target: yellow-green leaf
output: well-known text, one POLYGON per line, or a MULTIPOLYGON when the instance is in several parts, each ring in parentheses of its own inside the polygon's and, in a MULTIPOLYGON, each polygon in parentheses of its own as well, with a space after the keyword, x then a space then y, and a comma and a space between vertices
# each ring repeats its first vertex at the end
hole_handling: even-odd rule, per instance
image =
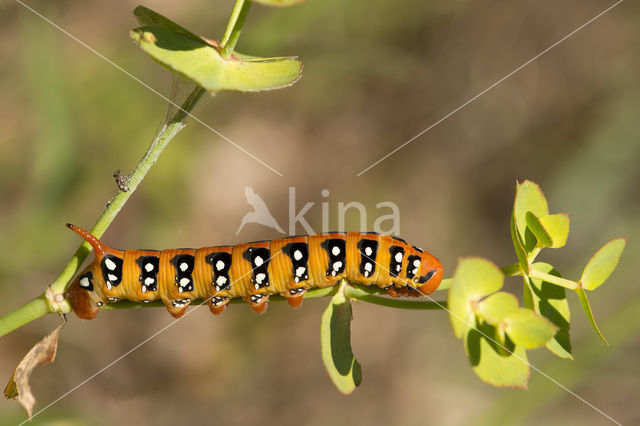
MULTIPOLYGON (((326 369, 334 385, 344 394, 351 394, 361 382, 362 378, 361 368, 352 351, 350 340, 350 325, 352 317, 352 311, 349 299, 345 298, 342 288, 333 296, 329 305, 323 314, 321 325, 321 339, 322 359, 326 369)), ((345 285, 344 281, 341 285, 345 285)))
POLYGON ((618 263, 626 244, 626 238, 618 238, 609 242, 597 251, 588 262, 583 271, 580 281, 582 288, 589 290, 594 290, 602 284, 610 275, 616 267, 618 263))
POLYGON ((484 326, 479 329, 471 329, 465 336, 465 350, 475 373, 484 381, 494 386, 503 387, 510 387, 526 389, 530 372, 525 349, 517 346, 508 348, 512 351, 505 354, 504 348, 500 348, 495 337, 495 328, 484 326))
POLYGON ((473 309, 473 305, 485 297, 501 289, 503 284, 504 275, 496 265, 486 259, 470 257, 471 258, 463 258, 459 263, 455 272, 448 296, 448 307, 450 311, 449 317, 457 337, 461 338, 468 329, 474 326, 475 321, 473 309))
POLYGON ((137 6, 134 10, 134 15, 138 21, 143 26, 160 27, 175 33, 183 35, 198 41, 205 41, 199 36, 193 33, 176 23, 152 10, 142 6, 137 6))
POLYGON ((548 215, 548 206, 547 201, 540 187, 532 181, 526 180, 521 183, 517 183, 516 194, 514 203, 513 214, 517 231, 522 241, 524 249, 528 254, 536 245, 536 240, 533 234, 527 229, 526 212, 532 212, 535 216, 540 217, 548 215))
POLYGON ((161 27, 146 26, 135 29, 130 32, 132 38, 139 47, 162 65, 212 92, 216 92, 220 90, 257 91, 274 89, 288 86, 296 82, 300 77, 303 65, 294 57, 258 58, 244 59, 233 53, 229 59, 222 58, 218 49, 205 41, 161 27))
POLYGON ((556 248, 564 247, 568 238, 570 221, 569 219, 569 215, 565 213, 560 213, 540 217, 539 220, 549 236, 551 237, 552 243, 549 247, 556 248))
POLYGON ((504 292, 498 292, 489 296, 478 303, 474 313, 490 324, 495 326, 502 322, 505 317, 512 312, 518 309, 518 300, 514 295, 504 292))
POLYGON ((527 349, 531 349, 539 347, 543 345, 553 337, 558 328, 545 318, 526 308, 520 308, 507 315, 504 319, 504 330, 510 338, 517 346, 521 346, 527 349))
POLYGON ((524 246, 519 233, 516 227, 515 216, 512 214, 510 222, 510 230, 513 244, 516 255, 520 268, 525 274, 529 274, 529 265, 526 252, 525 251, 524 246))
POLYGON ((526 214, 526 220, 527 226, 534 235, 537 241, 537 246, 542 247, 550 247, 553 243, 552 238, 542 224, 539 219, 536 215, 529 211, 526 214))
MULTIPOLYGON (((564 287, 558 286, 538 278, 524 277, 525 282, 524 291, 524 296, 525 306, 535 310, 539 314, 543 316, 553 323, 558 329, 553 338, 545 344, 548 350, 561 358, 572 359, 571 351, 572 351, 569 332, 570 326, 570 314, 569 305, 566 296, 566 291, 564 287)), ((545 273, 559 277, 561 275, 549 264, 540 262, 532 264, 532 269, 545 273)))
POLYGON ((584 311, 589 321, 594 329, 605 344, 609 345, 607 341, 604 336, 599 329, 596 322, 589 302, 586 293, 583 288, 579 288, 575 290, 579 298, 582 305, 584 311))

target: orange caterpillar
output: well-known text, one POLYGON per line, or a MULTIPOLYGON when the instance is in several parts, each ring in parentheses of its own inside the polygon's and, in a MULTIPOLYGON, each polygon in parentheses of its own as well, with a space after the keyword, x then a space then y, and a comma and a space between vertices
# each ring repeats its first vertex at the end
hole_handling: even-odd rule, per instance
POLYGON ((384 289, 393 297, 428 294, 436 290, 443 276, 442 264, 431 254, 392 236, 373 233, 330 233, 294 237, 227 246, 211 247, 196 249, 170 249, 161 251, 141 250, 118 250, 107 247, 97 237, 74 225, 66 225, 83 237, 94 249, 95 259, 72 283, 66 294, 76 314, 82 319, 93 319, 104 304, 124 299, 144 303, 160 299, 175 318, 183 316, 191 302, 196 299, 205 299, 214 314, 221 314, 231 298, 242 297, 256 313, 265 312, 269 295, 280 294, 294 307, 300 307, 305 292, 311 288, 333 286, 343 278, 352 283, 377 286, 384 289))

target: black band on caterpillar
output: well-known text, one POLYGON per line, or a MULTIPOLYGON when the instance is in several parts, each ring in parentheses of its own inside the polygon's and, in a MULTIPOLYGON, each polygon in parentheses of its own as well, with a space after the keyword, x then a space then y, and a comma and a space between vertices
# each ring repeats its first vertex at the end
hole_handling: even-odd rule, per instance
POLYGON ((206 299, 213 314, 221 314, 230 299, 239 297, 245 300, 255 312, 261 313, 266 309, 269 295, 280 294, 294 307, 300 306, 304 293, 311 288, 332 286, 343 278, 354 284, 375 285, 386 290, 391 296, 429 294, 437 288, 442 278, 442 266, 434 256, 395 237, 373 233, 332 233, 293 237, 228 246, 208 247, 197 249, 172 249, 160 251, 136 250, 116 250, 108 247, 88 232, 68 223, 69 228, 81 235, 95 249, 95 260, 74 281, 67 291, 67 296, 76 314, 81 318, 90 319, 96 316, 101 305, 124 299, 146 303, 160 298, 174 317, 181 317, 194 299, 206 299))

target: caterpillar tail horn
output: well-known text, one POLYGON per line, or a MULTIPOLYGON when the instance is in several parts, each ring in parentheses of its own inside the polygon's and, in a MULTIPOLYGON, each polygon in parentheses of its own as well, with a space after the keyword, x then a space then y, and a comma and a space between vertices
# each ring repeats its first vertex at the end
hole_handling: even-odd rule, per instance
POLYGON ((78 234, 87 242, 91 245, 97 256, 103 256, 108 249, 99 239, 89 232, 73 224, 67 223, 66 227, 78 234))

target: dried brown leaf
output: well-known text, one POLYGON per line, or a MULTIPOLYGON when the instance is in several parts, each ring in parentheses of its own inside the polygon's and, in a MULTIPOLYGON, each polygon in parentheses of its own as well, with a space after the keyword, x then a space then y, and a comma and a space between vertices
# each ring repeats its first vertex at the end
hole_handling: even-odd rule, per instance
POLYGON ((30 376, 35 367, 49 363, 54 361, 57 349, 58 342, 58 338, 61 328, 65 325, 65 321, 47 335, 32 348, 29 351, 20 362, 16 368, 5 389, 5 396, 9 399, 16 399, 25 409, 30 419, 31 418, 36 399, 32 394, 29 382, 30 376))

